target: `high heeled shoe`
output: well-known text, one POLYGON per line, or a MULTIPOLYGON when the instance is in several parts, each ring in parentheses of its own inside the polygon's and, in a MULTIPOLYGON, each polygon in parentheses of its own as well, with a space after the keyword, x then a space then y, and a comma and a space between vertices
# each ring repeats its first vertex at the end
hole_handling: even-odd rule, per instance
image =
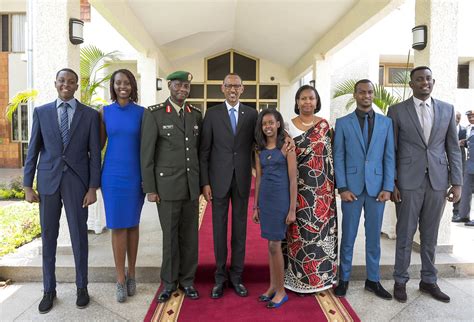
POLYGON ((268 302, 272 300, 276 293, 274 293, 269 296, 267 296, 263 294, 258 297, 258 301, 261 302, 268 302))
POLYGON ((288 295, 286 294, 279 303, 276 303, 272 301, 269 301, 266 306, 266 308, 270 309, 274 308, 278 308, 282 306, 284 303, 288 301, 288 295))

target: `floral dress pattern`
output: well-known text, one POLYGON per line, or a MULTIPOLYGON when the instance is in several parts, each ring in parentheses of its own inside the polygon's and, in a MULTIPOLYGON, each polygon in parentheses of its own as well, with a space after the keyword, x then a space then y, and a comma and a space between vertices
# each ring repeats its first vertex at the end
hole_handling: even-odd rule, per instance
POLYGON ((326 120, 322 119, 313 127, 303 133, 293 137, 295 141, 298 172, 298 190, 296 216, 296 222, 288 227, 287 236, 287 243, 284 247, 285 260, 286 264, 285 271, 285 288, 300 293, 311 293, 330 288, 336 283, 337 261, 337 222, 334 175, 331 141, 332 132, 326 120))

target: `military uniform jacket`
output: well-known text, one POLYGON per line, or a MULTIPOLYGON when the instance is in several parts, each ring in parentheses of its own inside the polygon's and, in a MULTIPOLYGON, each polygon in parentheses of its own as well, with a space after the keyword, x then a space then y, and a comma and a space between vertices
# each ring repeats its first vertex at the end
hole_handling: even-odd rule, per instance
POLYGON ((157 192, 162 200, 174 200, 197 199, 200 193, 199 176, 199 162, 198 155, 202 116, 200 110, 187 103, 184 108, 184 123, 168 100, 161 104, 151 106, 145 110, 142 121, 141 148, 141 169, 143 184, 143 189, 145 193, 157 192))

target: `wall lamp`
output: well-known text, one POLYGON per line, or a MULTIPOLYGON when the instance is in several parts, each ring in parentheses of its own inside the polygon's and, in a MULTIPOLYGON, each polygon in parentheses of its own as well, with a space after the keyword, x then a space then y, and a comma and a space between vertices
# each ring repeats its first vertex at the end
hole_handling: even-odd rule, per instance
POLYGON ((84 22, 81 20, 73 18, 69 18, 69 38, 71 43, 75 45, 76 45, 80 44, 84 42, 83 33, 84 22))
POLYGON ((158 91, 162 90, 163 80, 160 78, 156 78, 156 90, 158 91))
POLYGON ((315 89, 315 80, 310 80, 309 82, 310 86, 314 87, 315 89))
POLYGON ((413 39, 412 48, 418 50, 422 50, 426 47, 427 43, 427 26, 425 25, 420 25, 413 28, 412 29, 413 39))

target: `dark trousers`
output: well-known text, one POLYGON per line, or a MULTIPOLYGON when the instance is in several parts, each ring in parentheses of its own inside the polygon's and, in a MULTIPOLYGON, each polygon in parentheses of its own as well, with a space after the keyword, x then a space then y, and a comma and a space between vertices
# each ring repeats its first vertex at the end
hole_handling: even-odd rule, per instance
POLYGON ((427 173, 421 186, 414 190, 404 190, 400 189, 401 195, 401 202, 396 204, 396 213, 397 217, 396 232, 397 236, 396 245, 395 263, 393 275, 396 283, 405 283, 410 279, 407 271, 410 264, 413 238, 418 226, 420 233, 420 253, 422 265, 421 274, 422 281, 429 283, 435 283, 437 280, 437 270, 434 265, 435 259, 435 249, 437 244, 438 230, 446 202, 446 190, 434 190, 431 185, 428 174, 427 173))
POLYGON ((162 200, 157 206, 163 237, 163 251, 161 273, 161 280, 166 288, 175 290, 178 283, 184 287, 193 285, 198 262, 198 230, 199 220, 198 199, 194 200, 180 200, 174 201, 162 200))
POLYGON ((88 240, 87 229, 88 209, 82 207, 84 197, 86 193, 86 189, 79 177, 69 169, 63 172, 59 188, 54 194, 50 195, 40 194, 40 223, 42 231, 43 284, 45 292, 50 292, 56 289, 55 265, 56 259, 57 240, 59 232, 59 227, 61 211, 63 204, 65 209, 73 251, 76 271, 76 285, 79 289, 87 287, 88 281, 88 240))
POLYGON ((213 227, 214 249, 216 262, 215 283, 224 283, 227 279, 226 265, 228 252, 227 245, 228 216, 229 208, 229 200, 232 205, 231 250, 231 263, 229 271, 229 276, 232 283, 236 284, 240 283, 244 267, 246 239, 247 219, 248 197, 242 197, 239 192, 234 173, 230 188, 224 198, 213 198, 212 203, 212 217, 213 227))
POLYGON ((463 178, 463 183, 461 197, 459 204, 460 204, 458 208, 459 210, 459 217, 461 218, 465 218, 469 219, 470 217, 471 208, 472 194, 474 191, 474 175, 470 174, 465 171, 463 178))

